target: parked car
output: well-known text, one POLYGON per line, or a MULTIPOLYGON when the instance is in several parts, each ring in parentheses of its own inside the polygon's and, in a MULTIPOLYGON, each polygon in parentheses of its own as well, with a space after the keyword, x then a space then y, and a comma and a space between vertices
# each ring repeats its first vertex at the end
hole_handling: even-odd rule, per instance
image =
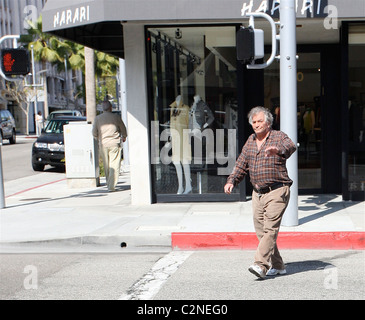
POLYGON ((78 110, 58 110, 50 113, 45 121, 45 126, 47 125, 50 120, 56 118, 56 117, 69 116, 76 116, 81 117, 82 115, 80 111, 78 110))
POLYGON ((12 115, 9 110, 0 110, 0 134, 2 139, 1 140, 5 139, 9 139, 10 144, 15 144, 16 142, 16 130, 15 121, 12 115))
POLYGON ((49 121, 46 127, 42 131, 42 133, 33 144, 32 151, 32 166, 34 171, 43 171, 46 164, 57 167, 65 167, 65 157, 64 142, 63 127, 67 124, 72 121, 86 121, 86 117, 61 116, 53 119, 49 121))

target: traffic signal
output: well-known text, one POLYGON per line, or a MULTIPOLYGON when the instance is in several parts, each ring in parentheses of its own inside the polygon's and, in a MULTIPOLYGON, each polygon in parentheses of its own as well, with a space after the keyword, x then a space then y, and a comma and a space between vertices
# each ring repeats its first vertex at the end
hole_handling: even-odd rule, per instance
POLYGON ((250 64, 255 60, 260 59, 264 57, 264 35, 263 30, 255 29, 251 27, 245 28, 241 27, 237 32, 236 37, 237 59, 238 60, 245 64, 250 64))
POLYGON ((30 63, 29 52, 25 49, 19 48, 17 49, 1 49, 1 67, 2 71, 6 76, 19 75, 27 75, 30 71, 30 63))

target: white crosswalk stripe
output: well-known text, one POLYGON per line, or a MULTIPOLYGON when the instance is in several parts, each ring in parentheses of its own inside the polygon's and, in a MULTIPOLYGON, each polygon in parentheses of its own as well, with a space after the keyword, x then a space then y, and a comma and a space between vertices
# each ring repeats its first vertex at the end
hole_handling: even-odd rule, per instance
POLYGON ((172 251, 156 262, 149 272, 148 272, 140 279, 128 290, 127 294, 121 296, 118 300, 151 300, 157 294, 164 284, 191 255, 194 251, 172 251))

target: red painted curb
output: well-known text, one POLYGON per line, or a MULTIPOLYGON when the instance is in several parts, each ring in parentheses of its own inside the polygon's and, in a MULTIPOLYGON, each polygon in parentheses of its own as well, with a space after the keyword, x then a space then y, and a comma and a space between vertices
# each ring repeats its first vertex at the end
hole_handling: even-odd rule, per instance
MULTIPOLYGON (((359 250, 365 250, 365 232, 279 232, 277 243, 280 249, 331 249, 346 250, 350 249, 359 250)), ((207 233, 172 233, 171 236, 172 249, 192 249, 249 249, 253 250, 257 248, 258 240, 255 233, 249 232, 225 232, 207 233)))

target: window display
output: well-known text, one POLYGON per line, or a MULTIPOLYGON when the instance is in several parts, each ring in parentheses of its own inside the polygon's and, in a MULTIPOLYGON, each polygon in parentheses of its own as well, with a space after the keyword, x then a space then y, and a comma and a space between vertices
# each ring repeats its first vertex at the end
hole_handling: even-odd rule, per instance
POLYGON ((147 29, 147 40, 149 69, 152 70, 149 75, 149 106, 151 118, 151 160, 153 176, 153 189, 156 195, 173 195, 181 196, 213 194, 225 196, 223 190, 226 180, 234 165, 237 155, 237 120, 238 116, 237 103, 235 26, 227 27, 180 27, 155 27, 147 29))

